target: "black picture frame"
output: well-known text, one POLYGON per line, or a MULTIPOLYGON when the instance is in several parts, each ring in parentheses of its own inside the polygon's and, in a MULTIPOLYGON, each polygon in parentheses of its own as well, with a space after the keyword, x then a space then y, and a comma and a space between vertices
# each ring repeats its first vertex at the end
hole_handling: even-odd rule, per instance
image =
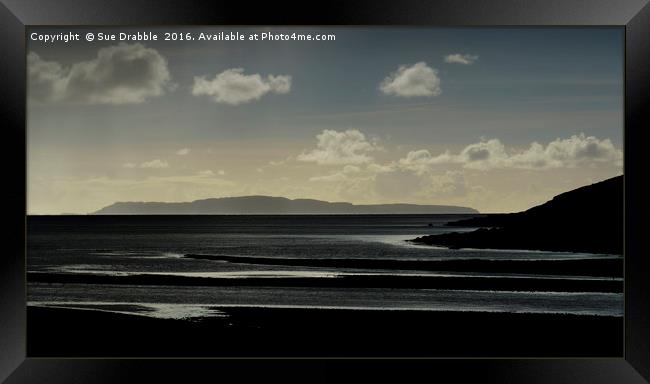
POLYGON ((5 250, 0 258, 0 379, 9 383, 39 382, 56 383, 153 382, 190 381, 202 372, 224 375, 229 371, 238 373, 240 380, 256 374, 286 374, 298 368, 311 368, 316 380, 327 377, 332 360, 303 359, 299 362, 282 360, 180 359, 58 359, 26 358, 25 226, 26 158, 25 140, 26 106, 26 27, 33 25, 407 25, 456 26, 620 26, 625 28, 625 129, 624 134, 625 220, 625 353, 623 358, 589 359, 429 359, 400 361, 408 370, 393 371, 390 363, 353 359, 337 360, 337 365, 388 378, 391 374, 406 379, 404 372, 425 371, 429 377, 448 377, 457 383, 471 378, 498 383, 650 383, 650 259, 644 250, 644 240, 649 232, 650 206, 645 167, 650 86, 650 6, 648 0, 449 0, 445 1, 403 0, 397 2, 370 0, 291 3, 275 1, 246 2, 242 1, 134 0, 103 1, 99 0, 0 0, 0 107, 4 141, 2 156, 6 176, 2 191, 5 250), (252 363, 261 368, 250 369, 252 363))

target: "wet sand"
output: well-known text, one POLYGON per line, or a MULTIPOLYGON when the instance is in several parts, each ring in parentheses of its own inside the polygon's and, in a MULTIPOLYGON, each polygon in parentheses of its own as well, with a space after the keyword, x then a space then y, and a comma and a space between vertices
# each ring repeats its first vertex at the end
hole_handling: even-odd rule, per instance
POLYGON ((73 274, 61 273, 28 273, 28 281, 32 283, 67 284, 95 284, 99 286, 103 284, 120 285, 191 286, 243 286, 305 287, 368 288, 403 288, 436 289, 493 290, 583 292, 600 292, 623 293, 623 281, 611 279, 597 280, 547 278, 543 277, 492 277, 470 276, 407 276, 385 275, 358 275, 331 277, 272 277, 221 278, 209 277, 194 277, 171 275, 136 274, 123 276, 88 274, 77 273, 73 274))
POLYGON ((27 307, 27 355, 31 357, 59 356, 64 357, 157 357, 161 356, 182 357, 379 357, 579 357, 604 356, 620 357, 623 353, 623 318, 573 315, 412 311, 387 311, 324 309, 232 308, 217 308, 227 316, 189 320, 156 319, 148 317, 87 310, 27 307))
POLYGON ((397 270, 442 271, 481 272, 500 272, 524 274, 535 274, 601 276, 623 277, 623 258, 603 258, 531 260, 483 260, 477 259, 457 260, 438 260, 434 259, 420 260, 333 258, 281 258, 198 254, 185 254, 184 258, 219 261, 241 264, 271 265, 340 268, 380 269, 397 270))

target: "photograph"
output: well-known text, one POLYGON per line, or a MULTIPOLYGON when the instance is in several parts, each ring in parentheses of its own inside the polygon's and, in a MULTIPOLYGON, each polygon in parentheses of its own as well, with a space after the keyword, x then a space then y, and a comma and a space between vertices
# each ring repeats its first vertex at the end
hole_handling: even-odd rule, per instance
POLYGON ((650 261, 645 240, 650 232, 650 183, 646 183, 650 76, 650 0, 399 0, 336 0, 321 2, 178 0, 0 0, 0 112, 3 130, 3 254, 0 258, 0 384, 190 383, 234 379, 239 382, 433 381, 437 383, 560 384, 650 384, 650 261))
POLYGON ((618 26, 447 27, 435 26, 196 26, 31 26, 25 31, 26 99, 26 352, 29 357, 338 357, 620 358, 624 356, 624 216, 625 28, 618 26))

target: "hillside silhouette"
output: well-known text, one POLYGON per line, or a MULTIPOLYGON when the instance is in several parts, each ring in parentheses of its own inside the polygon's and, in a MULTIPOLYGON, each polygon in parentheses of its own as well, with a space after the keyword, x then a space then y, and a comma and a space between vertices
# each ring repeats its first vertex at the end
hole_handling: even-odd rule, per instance
POLYGON ((451 233, 418 237, 414 242, 458 248, 475 248, 520 249, 617 254, 623 254, 623 175, 606 180, 557 195, 550 201, 522 212, 507 214, 493 214, 461 220, 447 224, 448 226, 467 227, 482 227, 473 232, 451 233))
POLYGON ((258 196, 243 196, 237 197, 213 198, 193 201, 168 203, 164 202, 117 202, 92 213, 96 215, 152 215, 163 214, 167 215, 180 214, 188 215, 193 214, 465 214, 478 213, 478 211, 467 207, 440 205, 394 204, 357 205, 346 202, 332 202, 310 199, 290 199, 282 197, 258 196))

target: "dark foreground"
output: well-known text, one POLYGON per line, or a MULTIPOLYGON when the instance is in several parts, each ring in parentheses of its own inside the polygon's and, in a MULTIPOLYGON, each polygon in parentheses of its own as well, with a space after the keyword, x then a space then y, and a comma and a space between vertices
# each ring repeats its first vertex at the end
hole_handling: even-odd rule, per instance
POLYGON ((64 357, 145 357, 168 356, 180 357, 225 356, 250 357, 260 356, 315 357, 341 356, 354 357, 590 357, 623 356, 623 318, 567 315, 450 312, 307 309, 219 308, 229 315, 222 318, 204 318, 196 321, 161 319, 94 311, 27 307, 27 355, 31 357, 59 356, 64 357))

